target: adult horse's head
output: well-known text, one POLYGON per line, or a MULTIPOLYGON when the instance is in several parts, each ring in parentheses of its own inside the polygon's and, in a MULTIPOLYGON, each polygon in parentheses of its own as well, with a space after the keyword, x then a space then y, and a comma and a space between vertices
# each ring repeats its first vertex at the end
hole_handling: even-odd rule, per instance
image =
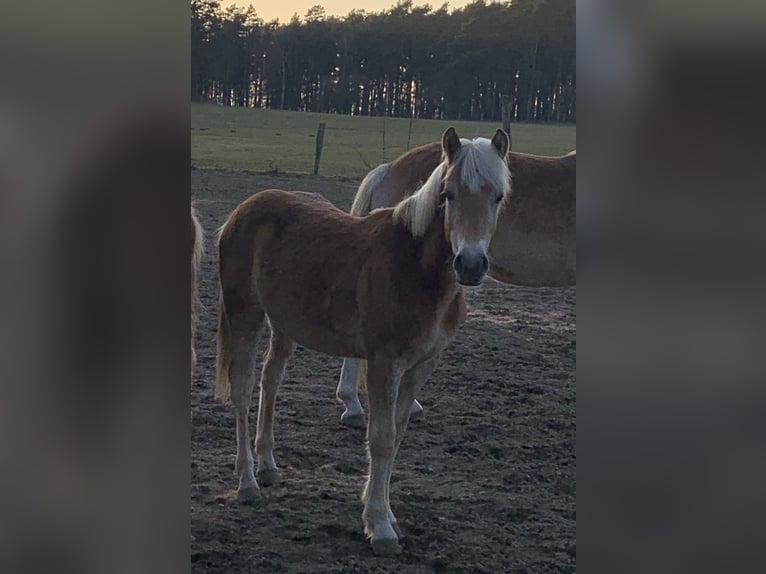
POLYGON ((445 232, 454 254, 454 268, 458 281, 465 285, 478 285, 489 271, 488 247, 495 230, 500 210, 511 190, 510 176, 505 158, 509 148, 509 137, 499 128, 492 139, 478 138, 472 140, 460 139, 453 127, 445 131, 442 140, 442 147, 445 160, 441 190, 441 197, 445 203, 445 232))

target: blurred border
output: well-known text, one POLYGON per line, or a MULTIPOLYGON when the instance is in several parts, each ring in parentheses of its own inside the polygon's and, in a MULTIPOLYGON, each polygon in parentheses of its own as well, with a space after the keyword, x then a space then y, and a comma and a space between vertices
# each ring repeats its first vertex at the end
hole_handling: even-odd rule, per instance
POLYGON ((0 480, 3 511, 0 515, 0 567, 3 571, 112 572, 183 572, 189 570, 189 249, 190 161, 189 50, 190 7, 188 2, 75 2, 21 3, 5 13, 0 29, 0 60, 4 80, 0 92, 0 316, 0 375, 3 397, 0 403, 0 480))
POLYGON ((578 198, 578 490, 579 569, 588 572, 751 572, 763 570, 756 555, 763 530, 758 524, 765 504, 766 376, 762 355, 764 336, 764 242, 763 103, 766 92, 766 13, 761 2, 613 2, 589 0, 578 2, 579 147, 578 198))

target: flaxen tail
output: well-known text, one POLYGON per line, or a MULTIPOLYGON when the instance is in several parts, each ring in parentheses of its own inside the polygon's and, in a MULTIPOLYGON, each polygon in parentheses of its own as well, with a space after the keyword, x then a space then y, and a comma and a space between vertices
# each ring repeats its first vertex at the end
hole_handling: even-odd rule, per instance
POLYGON ((231 392, 231 384, 229 376, 229 370, 232 361, 234 344, 231 326, 227 311, 223 290, 221 288, 219 299, 219 317, 217 335, 216 372, 214 397, 224 403, 230 402, 231 392))
POLYGON ((349 212, 353 215, 361 216, 369 214, 371 209, 373 193, 390 169, 390 163, 384 163, 375 168, 367 174, 360 184, 349 212))
POLYGON ((253 253, 252 246, 256 224, 251 213, 237 208, 218 231, 219 271, 219 312, 217 338, 215 398, 225 403, 231 400, 233 382, 235 394, 241 392, 242 378, 252 376, 252 370, 255 366, 254 355, 257 338, 266 318, 252 283, 253 253), (236 372, 237 380, 231 382, 231 372, 236 372))
POLYGON ((225 291, 228 278, 226 271, 229 257, 226 247, 232 236, 231 223, 236 209, 217 231, 217 242, 219 253, 219 310, 217 336, 216 371, 214 397, 222 402, 226 403, 230 402, 231 394, 231 382, 229 376, 229 371, 233 358, 236 342, 233 333, 225 291))

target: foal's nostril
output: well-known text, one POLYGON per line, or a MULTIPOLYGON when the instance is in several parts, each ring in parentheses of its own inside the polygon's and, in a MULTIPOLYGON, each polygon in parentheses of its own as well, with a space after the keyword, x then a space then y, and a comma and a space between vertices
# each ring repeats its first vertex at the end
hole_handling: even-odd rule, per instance
POLYGON ((489 262, 488 258, 484 255, 482 255, 481 260, 481 272, 482 274, 486 274, 489 268, 489 262))
POLYGON ((465 256, 462 252, 455 256, 454 263, 455 270, 460 277, 471 277, 479 279, 488 272, 489 264, 488 258, 483 254, 465 256))
POLYGON ((455 258, 454 263, 454 267, 456 271, 460 274, 463 274, 465 270, 464 262, 464 258, 461 252, 455 258))

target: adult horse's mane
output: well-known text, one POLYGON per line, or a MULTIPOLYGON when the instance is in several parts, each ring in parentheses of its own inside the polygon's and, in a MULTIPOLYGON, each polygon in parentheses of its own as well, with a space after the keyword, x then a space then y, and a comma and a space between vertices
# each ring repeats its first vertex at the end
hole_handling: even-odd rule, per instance
POLYGON ((413 194, 396 205, 393 216, 404 222, 414 237, 422 237, 430 226, 439 206, 442 181, 451 171, 459 168, 462 182, 475 192, 483 185, 488 185, 497 189, 502 189, 506 198, 511 192, 511 180, 507 165, 500 157, 488 138, 476 138, 473 140, 461 139, 461 145, 451 166, 443 153, 441 163, 437 166, 423 185, 413 194))

